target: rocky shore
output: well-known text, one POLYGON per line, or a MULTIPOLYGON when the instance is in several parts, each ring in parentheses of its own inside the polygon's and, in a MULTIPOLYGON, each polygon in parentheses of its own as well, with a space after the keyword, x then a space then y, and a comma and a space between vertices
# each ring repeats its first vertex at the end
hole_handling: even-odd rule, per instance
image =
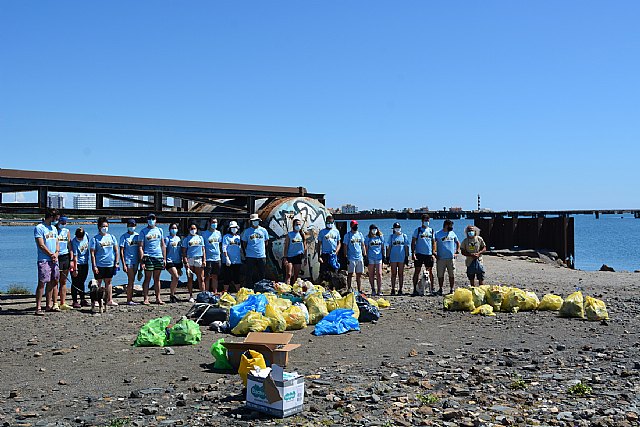
MULTIPOLYGON (((611 321, 595 322, 559 318, 552 312, 499 313, 494 319, 442 310, 442 297, 388 297, 392 304, 377 324, 361 324, 362 332, 338 336, 314 337, 312 326, 294 333, 293 341, 303 346, 290 354, 290 369, 307 376, 304 413, 279 421, 246 409, 239 376, 213 372, 209 346, 217 339, 242 340, 203 329, 203 342, 196 346, 165 348, 132 348, 137 331, 147 319, 170 314, 175 321, 191 307, 186 303, 158 306, 117 307, 97 317, 80 310, 49 314, 43 318, 33 317, 33 297, 4 296, 0 313, 3 323, 0 344, 0 425, 14 426, 85 425, 125 426, 216 425, 334 425, 533 426, 636 426, 640 412, 640 275, 632 273, 589 272, 572 270, 549 263, 511 257, 486 257, 487 283, 518 285, 542 295, 552 292, 565 296, 578 288, 607 302, 611 321)), ((457 260, 457 283, 466 284, 462 259, 457 260)), ((410 283, 410 269, 404 281, 410 283)))

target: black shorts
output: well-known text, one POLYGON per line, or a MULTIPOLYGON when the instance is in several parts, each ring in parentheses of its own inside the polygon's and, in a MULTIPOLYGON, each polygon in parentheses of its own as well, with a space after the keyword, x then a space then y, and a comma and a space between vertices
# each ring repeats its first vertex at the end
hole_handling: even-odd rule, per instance
POLYGON ((183 268, 183 263, 181 262, 176 263, 168 262, 166 264, 166 270, 170 270, 169 269, 174 267, 179 270, 183 268))
POLYGON ((287 261, 292 264, 297 265, 301 265, 303 261, 303 254, 301 254, 291 257, 286 257, 287 261))
POLYGON ((98 269, 98 275, 94 274, 94 278, 97 280, 102 279, 110 279, 114 276, 115 270, 116 269, 113 266, 109 267, 97 267, 98 269))
POLYGON ((68 252, 67 254, 59 255, 58 259, 59 269, 61 271, 65 271, 69 270, 70 266, 70 255, 68 252))
POLYGON ((216 261, 211 261, 207 260, 204 272, 205 272, 205 276, 218 276, 220 273, 221 266, 221 262, 220 260, 216 261))
POLYGON ((224 271, 223 269, 224 275, 224 282, 227 286, 232 283, 237 284, 241 284, 241 278, 242 264, 233 264, 230 266, 225 266, 224 271))
POLYGON ((423 265, 427 268, 432 268, 434 265, 434 263, 432 255, 428 255, 416 253, 416 259, 414 263, 414 267, 417 269, 421 268, 423 265))

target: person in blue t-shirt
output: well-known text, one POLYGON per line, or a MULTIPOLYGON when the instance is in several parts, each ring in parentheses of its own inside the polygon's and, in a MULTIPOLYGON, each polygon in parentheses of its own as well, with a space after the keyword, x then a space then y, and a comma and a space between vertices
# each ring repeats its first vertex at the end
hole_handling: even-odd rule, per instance
MULTIPOLYGON (((166 250, 166 271, 171 275, 170 292, 170 303, 174 303, 178 302, 176 295, 176 291, 182 271, 181 270, 183 266, 182 261, 182 239, 178 234, 178 223, 171 223, 169 226, 169 236, 163 238, 166 250)), ((190 302, 193 302, 192 297, 190 302)))
POLYGON ((318 237, 316 253, 318 253, 320 266, 319 276, 321 280, 326 281, 330 284, 329 288, 333 290, 333 286, 331 278, 331 273, 334 273, 338 270, 331 264, 330 260, 333 256, 337 257, 341 247, 340 233, 334 226, 334 220, 332 216, 328 215, 325 220, 325 228, 319 231, 318 237))
POLYGON ((79 226, 75 232, 75 236, 71 242, 71 251, 73 252, 74 260, 71 267, 72 273, 72 280, 71 291, 73 303, 73 308, 78 308, 90 306, 86 299, 85 290, 85 283, 88 275, 89 259, 90 255, 89 250, 89 241, 83 228, 79 226), (80 302, 78 302, 78 296, 80 296, 80 302))
POLYGON ((367 250, 364 241, 364 237, 362 233, 358 231, 358 223, 355 219, 350 222, 351 230, 344 235, 343 242, 344 254, 348 261, 347 276, 347 283, 348 291, 351 291, 351 286, 353 274, 356 273, 356 279, 358 292, 361 292, 361 277, 364 271, 364 259, 367 255, 367 250))
POLYGON ((59 251, 58 262, 60 274, 58 295, 59 297, 59 306, 60 310, 68 310, 73 308, 66 303, 67 283, 68 274, 72 264, 73 258, 73 254, 70 250, 71 233, 67 226, 67 216, 60 216, 57 226, 58 230, 59 251))
POLYGON ((56 225, 60 216, 57 209, 47 208, 43 222, 37 225, 34 229, 34 236, 37 249, 37 261, 38 283, 36 291, 36 302, 35 315, 40 316, 44 314, 41 306, 43 291, 46 297, 45 308, 46 311, 60 311, 57 302, 57 286, 59 278, 59 269, 58 262, 59 246, 58 235, 56 225))
MULTIPOLYGON (((183 262, 195 275, 201 292, 205 291, 204 272, 204 267, 206 263, 205 243, 203 237, 198 234, 198 228, 195 223, 191 223, 189 229, 189 235, 183 238, 182 243, 182 252, 183 262)), ((187 276, 188 281, 187 286, 191 302, 193 298, 192 292, 193 288, 193 279, 192 275, 188 273, 187 276)))
POLYGON ((391 295, 396 295, 395 290, 396 278, 398 278, 398 291, 397 295, 402 296, 403 292, 404 268, 408 263, 409 246, 410 242, 406 234, 402 233, 401 224, 397 222, 393 224, 393 231, 388 240, 388 245, 387 252, 391 269, 391 295))
POLYGON ((435 231, 429 227, 430 222, 430 218, 428 214, 422 214, 422 225, 415 230, 412 236, 411 247, 412 256, 414 263, 413 286, 414 290, 413 293, 415 297, 418 293, 417 286, 423 266, 429 275, 430 293, 434 294, 434 284, 433 267, 435 259, 434 254, 436 244, 434 239, 435 231))
POLYGON ((248 283, 245 284, 248 288, 253 289, 254 284, 264 279, 266 274, 266 252, 269 239, 269 234, 267 230, 260 226, 260 220, 258 214, 252 214, 249 219, 250 223, 250 227, 244 230, 241 239, 243 243, 243 248, 245 253, 247 277, 248 283))
POLYGON ((127 285, 126 289, 127 305, 137 305, 137 303, 133 301, 133 290, 135 278, 139 268, 139 233, 135 232, 136 226, 136 221, 130 218, 127 222, 127 232, 121 235, 119 240, 120 254, 123 264, 123 270, 127 275, 127 285))
POLYGON ((296 217, 293 222, 293 231, 288 232, 285 236, 284 248, 283 253, 284 254, 283 261, 285 272, 285 283, 292 285, 296 282, 303 263, 306 265, 307 261, 306 256, 306 241, 304 231, 302 231, 302 221, 296 217))
POLYGON ((367 249, 368 271, 369 281, 371 288, 371 296, 382 295, 381 289, 382 283, 382 263, 385 256, 385 246, 383 236, 377 226, 372 223, 369 227, 369 232, 365 239, 365 245, 367 249), (377 280, 377 289, 374 285, 377 280))
POLYGON ((221 249, 222 235, 218 228, 218 220, 213 217, 209 219, 209 228, 202 233, 204 240, 206 253, 205 280, 205 288, 211 292, 219 292, 219 277, 221 269, 221 249))
MULTIPOLYGON (((99 233, 94 236, 90 241, 90 249, 91 259, 93 267, 94 277, 97 281, 97 286, 101 287, 104 280, 105 296, 105 301, 108 306, 117 306, 118 304, 112 300, 112 279, 119 267, 119 250, 117 238, 109 233, 109 224, 106 217, 100 217, 97 222, 99 233)), ((95 305, 91 309, 95 309, 95 305)))
POLYGON ((156 304, 161 305, 165 303, 161 300, 161 288, 160 277, 161 271, 166 267, 166 247, 164 241, 164 234, 162 229, 156 226, 157 217, 152 213, 147 216, 147 222, 148 226, 142 229, 138 237, 139 241, 139 254, 145 273, 143 284, 143 304, 146 305, 150 304, 148 293, 152 276, 154 281, 155 301, 156 304))
POLYGON ((455 269, 455 265, 454 261, 456 256, 460 251, 460 243, 456 234, 453 230, 454 222, 448 219, 444 221, 443 229, 437 232, 435 236, 436 242, 436 267, 439 286, 438 294, 442 295, 444 282, 445 270, 448 272, 450 288, 450 293, 453 293, 455 285, 455 279, 454 275, 455 269))
POLYGON ((224 283, 223 288, 224 292, 228 292, 231 286, 234 292, 239 289, 241 282, 242 256, 241 243, 241 238, 239 234, 239 227, 236 221, 230 221, 227 234, 223 238, 221 247, 222 257, 225 263, 224 275, 224 283))

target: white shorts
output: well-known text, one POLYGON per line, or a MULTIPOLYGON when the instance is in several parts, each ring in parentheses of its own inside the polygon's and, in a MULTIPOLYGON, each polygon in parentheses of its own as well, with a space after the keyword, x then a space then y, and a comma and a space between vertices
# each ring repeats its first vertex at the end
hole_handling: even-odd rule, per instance
POLYGON ((444 278, 446 270, 448 273, 449 277, 454 277, 455 265, 453 259, 438 259, 436 262, 437 278, 444 278))
POLYGON ((204 267, 203 266, 203 261, 201 257, 197 257, 199 258, 188 258, 188 261, 189 267, 200 268, 204 267))
POLYGON ((360 259, 362 260, 349 260, 348 263, 348 267, 347 272, 350 273, 363 273, 364 271, 364 260, 360 259))

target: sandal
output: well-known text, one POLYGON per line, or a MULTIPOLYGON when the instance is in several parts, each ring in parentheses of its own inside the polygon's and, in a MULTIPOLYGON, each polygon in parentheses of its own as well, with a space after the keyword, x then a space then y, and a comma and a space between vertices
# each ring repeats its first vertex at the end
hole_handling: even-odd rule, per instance
POLYGON ((36 309, 34 313, 35 316, 44 316, 45 314, 42 309, 36 309))

